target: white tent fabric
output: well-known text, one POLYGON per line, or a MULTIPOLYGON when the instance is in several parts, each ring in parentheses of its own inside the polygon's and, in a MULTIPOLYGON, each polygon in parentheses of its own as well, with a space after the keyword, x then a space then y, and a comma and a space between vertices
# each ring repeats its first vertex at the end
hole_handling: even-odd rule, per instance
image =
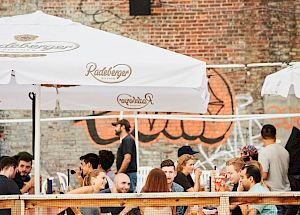
MULTIPOLYGON (((5 29, 0 36, 0 84, 9 84, 11 77, 11 71, 14 70, 17 84, 84 85, 114 87, 115 94, 129 94, 137 89, 144 89, 140 92, 146 92, 155 95, 160 87, 160 99, 155 98, 155 105, 148 105, 137 110, 158 111, 170 111, 204 113, 207 109, 209 96, 207 87, 206 66, 204 62, 170 51, 120 36, 79 24, 65 19, 47 15, 39 11, 31 14, 0 18, 0 29, 5 29), (168 98, 171 91, 167 88, 172 88, 172 93, 177 96, 172 99, 168 98), (184 97, 178 98, 182 89, 184 97), (179 102, 186 103, 178 106, 179 102)), ((112 98, 104 105, 99 97, 100 107, 104 110, 132 110, 130 108, 118 105, 116 98, 112 98)), ((146 94, 140 93, 137 97, 144 98, 146 94)), ((82 107, 79 99, 79 106, 72 106, 76 109, 82 107)), ((68 89, 69 95, 73 89, 68 89)), ((93 100, 98 99, 93 96, 93 100)), ((98 91, 103 90, 99 87, 98 91)), ((80 97, 88 96, 85 94, 80 97)))
POLYGON ((30 14, 0 18, 0 26, 1 30, 0 39, 0 84, 6 84, 1 87, 0 109, 29 109, 29 104, 25 100, 34 83, 36 85, 35 89, 37 101, 36 110, 36 129, 35 159, 36 193, 39 193, 39 178, 40 134, 39 130, 40 108, 48 109, 54 106, 58 99, 62 109, 100 109, 104 110, 163 111, 189 112, 202 113, 206 112, 209 98, 206 70, 206 63, 199 60, 147 44, 96 29, 65 19, 45 14, 40 11, 30 14), (46 84, 55 85, 81 85, 65 88, 51 89, 39 86, 46 84), (10 104, 12 95, 25 94, 10 104), (16 83, 22 85, 16 88, 11 74, 15 74, 16 83), (41 100, 41 96, 46 98, 41 100))
POLYGON ((265 80, 261 91, 261 95, 279 95, 285 97, 286 97, 290 94, 295 94, 296 97, 300 98, 300 62, 297 62, 292 65, 285 68, 275 73, 268 75, 265 80))
MULTIPOLYGON (((32 108, 32 101, 29 97, 29 93, 31 92, 35 92, 35 87, 32 85, 17 84, 15 81, 15 78, 12 78, 10 83, 8 84, 0 84, 0 109, 3 110, 9 110, 18 109, 22 110, 26 109, 27 110, 32 108)), ((54 110, 58 101, 57 92, 55 88, 51 87, 46 87, 48 88, 43 88, 43 94, 41 98, 41 109, 46 110, 54 110)))
POLYGON ((119 88, 111 87, 98 87, 96 91, 94 86, 75 86, 77 87, 60 88, 58 91, 59 105, 61 109, 68 110, 105 110, 118 111, 121 109, 134 111, 142 109, 145 111, 149 111, 158 110, 162 112, 175 112, 179 110, 185 110, 185 112, 193 112, 197 109, 201 112, 206 112, 206 104, 198 100, 198 90, 183 88, 180 91, 176 88, 172 87, 164 88, 158 87, 154 88, 138 87, 134 88, 118 87, 119 88), (86 95, 91 95, 96 99, 91 99, 91 97, 86 95), (175 98, 174 92, 178 92, 175 98), (178 102, 174 102, 175 99, 178 102), (82 101, 79 104, 78 101, 82 101), (122 91, 125 93, 120 93, 122 91))

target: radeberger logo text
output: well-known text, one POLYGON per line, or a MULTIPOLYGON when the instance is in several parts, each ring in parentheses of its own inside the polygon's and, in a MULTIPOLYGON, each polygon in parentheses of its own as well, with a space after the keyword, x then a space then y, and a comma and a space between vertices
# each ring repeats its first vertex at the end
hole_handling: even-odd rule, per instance
POLYGON ((73 50, 78 48, 80 46, 77 44, 72 42, 62 41, 34 41, 39 37, 36 35, 30 35, 24 34, 26 35, 16 35, 14 39, 17 40, 13 42, 1 43, 0 44, 0 53, 9 54, 41 54, 46 53, 63 52, 73 50))
POLYGON ((141 109, 145 107, 150 104, 151 105, 155 104, 153 100, 154 98, 153 94, 149 93, 147 93, 143 96, 145 97, 134 96, 129 94, 120 94, 117 98, 117 102, 123 107, 129 109, 141 109))
POLYGON ((117 64, 117 65, 98 68, 97 64, 93 62, 91 62, 86 65, 87 72, 86 70, 85 76, 89 76, 90 75, 100 82, 109 83, 117 83, 122 82, 129 78, 132 72, 132 70, 130 66, 126 64, 117 64))

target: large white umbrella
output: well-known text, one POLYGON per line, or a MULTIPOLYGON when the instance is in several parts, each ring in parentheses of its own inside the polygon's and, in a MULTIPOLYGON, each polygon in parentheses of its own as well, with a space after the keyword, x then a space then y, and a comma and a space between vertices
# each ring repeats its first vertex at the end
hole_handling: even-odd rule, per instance
POLYGON ((290 94, 295 94, 296 97, 300 98, 300 62, 297 62, 275 73, 268 75, 265 80, 261 91, 261 95, 279 95, 285 97, 286 97, 290 94))
POLYGON ((28 108, 28 104, 23 102, 34 83, 37 102, 36 111, 35 161, 36 193, 39 192, 40 129, 39 122, 41 108, 48 109, 54 106, 58 99, 61 109, 100 109, 104 110, 161 111, 205 113, 207 109, 209 95, 207 86, 206 67, 204 62, 173 52, 147 44, 89 27, 66 19, 48 15, 39 11, 31 14, 0 18, 0 26, 1 30, 0 39, 0 85, 10 86, 0 93, 0 109, 13 109, 28 108), (76 85, 68 88, 40 88, 44 85, 76 85), (23 94, 14 103, 8 104, 13 91, 15 95, 23 94), (20 84, 19 87, 11 87, 12 84, 20 84), (13 73, 15 77, 15 81, 11 78, 13 73))
MULTIPOLYGON (((207 81, 204 62, 176 53, 163 49, 76 23, 69 20, 44 14, 39 11, 32 14, 0 18, 1 31, 0 40, 0 84, 8 84, 11 79, 11 71, 14 70, 17 84, 36 84, 104 86, 115 93, 109 99, 107 94, 101 93, 102 89, 94 89, 94 99, 91 108, 97 108, 94 102, 96 98, 99 102, 99 109, 108 110, 132 110, 194 112, 202 113, 206 112, 208 101, 207 81), (130 107, 119 104, 121 99, 133 102, 130 107), (149 101, 150 105, 137 105, 149 101), (176 98, 170 98, 170 94, 176 95, 176 98), (101 95, 106 99, 103 103, 101 95), (125 90, 129 89, 130 93, 125 90)), ((64 95, 71 93, 73 89, 78 93, 79 89, 69 88, 66 93, 61 89, 61 97, 70 100, 64 95)), ((90 107, 87 101, 85 110, 90 107)), ((20 106, 15 108, 22 108, 22 103, 20 99, 20 106)), ((77 110, 80 107, 73 106, 77 110)), ((77 96, 87 96, 82 94, 77 96)))

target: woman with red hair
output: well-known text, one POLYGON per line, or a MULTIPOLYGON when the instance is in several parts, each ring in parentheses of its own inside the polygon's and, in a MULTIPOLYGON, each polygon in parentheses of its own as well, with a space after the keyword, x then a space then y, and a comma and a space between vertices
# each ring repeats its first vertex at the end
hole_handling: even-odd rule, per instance
MULTIPOLYGON (((148 192, 169 192, 169 189, 167 183, 167 179, 165 174, 162 170, 158 168, 153 168, 150 172, 148 176, 144 187, 143 188, 143 192, 147 193, 148 192)), ((152 214, 159 215, 175 215, 176 213, 175 207, 142 207, 140 208, 142 215, 154 215, 152 214)))

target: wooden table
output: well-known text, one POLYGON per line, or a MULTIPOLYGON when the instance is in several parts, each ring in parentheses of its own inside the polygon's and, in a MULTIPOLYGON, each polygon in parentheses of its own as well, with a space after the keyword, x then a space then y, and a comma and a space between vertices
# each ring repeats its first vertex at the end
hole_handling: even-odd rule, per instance
MULTIPOLYGON (((29 208, 25 209, 25 215, 56 215, 62 212, 68 208, 54 207, 49 207, 47 208, 29 208)), ((77 215, 81 215, 81 214, 77 208, 71 208, 72 211, 77 215)))

